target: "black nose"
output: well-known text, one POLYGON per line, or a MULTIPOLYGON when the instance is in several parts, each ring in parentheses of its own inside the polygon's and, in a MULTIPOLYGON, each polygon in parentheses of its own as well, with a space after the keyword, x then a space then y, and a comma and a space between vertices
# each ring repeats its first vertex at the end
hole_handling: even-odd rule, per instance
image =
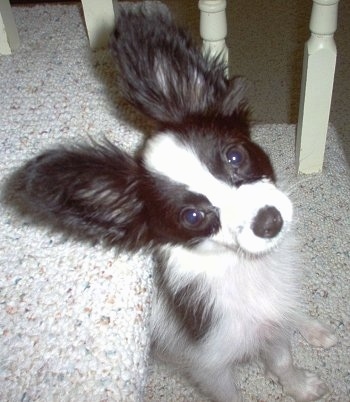
POLYGON ((281 215, 279 211, 274 207, 270 206, 267 206, 259 210, 251 226, 251 228, 256 236, 263 238, 272 238, 276 236, 280 231, 283 225, 283 220, 281 215))

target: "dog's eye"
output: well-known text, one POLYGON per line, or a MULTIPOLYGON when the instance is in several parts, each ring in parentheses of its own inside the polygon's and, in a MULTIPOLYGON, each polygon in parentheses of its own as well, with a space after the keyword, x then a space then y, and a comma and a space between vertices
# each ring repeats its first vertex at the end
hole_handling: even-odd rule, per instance
POLYGON ((238 166, 243 162, 244 156, 243 152, 236 147, 230 147, 226 153, 226 157, 229 163, 233 166, 238 166))
POLYGON ((183 223, 189 228, 195 228, 199 226, 203 221, 205 217, 205 213, 203 211, 193 208, 185 208, 181 213, 181 218, 183 223))

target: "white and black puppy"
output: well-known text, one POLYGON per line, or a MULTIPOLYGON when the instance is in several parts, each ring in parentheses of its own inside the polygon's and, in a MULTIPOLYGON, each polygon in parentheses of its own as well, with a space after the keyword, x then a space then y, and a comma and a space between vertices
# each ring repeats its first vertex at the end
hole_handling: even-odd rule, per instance
POLYGON ((234 378, 234 366, 258 357, 264 363, 267 372, 279 381, 285 392, 299 401, 315 401, 327 392, 327 387, 317 376, 293 365, 290 350, 290 336, 296 328, 314 346, 331 347, 337 340, 328 328, 315 321, 305 319, 300 312, 298 267, 286 234, 291 226, 293 209, 289 198, 276 187, 276 179, 268 155, 250 139, 248 115, 241 78, 227 80, 225 66, 220 60, 202 54, 186 32, 177 26, 168 15, 158 12, 150 14, 139 10, 135 13, 122 11, 111 41, 111 49, 120 72, 122 93, 136 108, 158 123, 158 131, 147 140, 139 156, 133 157, 109 143, 85 145, 48 151, 27 164, 24 175, 24 198, 37 209, 68 227, 91 237, 103 239, 111 245, 129 250, 152 249, 157 261, 154 275, 156 286, 152 318, 152 347, 155 355, 180 367, 205 394, 214 400, 224 402, 242 400, 234 378))

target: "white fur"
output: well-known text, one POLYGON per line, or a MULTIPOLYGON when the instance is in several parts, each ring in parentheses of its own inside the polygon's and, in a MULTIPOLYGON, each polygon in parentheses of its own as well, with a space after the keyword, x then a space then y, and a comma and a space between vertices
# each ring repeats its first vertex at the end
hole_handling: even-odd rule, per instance
POLYGON ((222 229, 217 235, 213 237, 213 241, 217 241, 228 245, 232 244, 239 247, 245 251, 254 254, 266 252, 277 245, 289 227, 292 219, 293 209, 290 200, 273 184, 266 180, 261 180, 253 183, 240 186, 237 190, 231 191, 231 197, 227 197, 221 204, 217 205, 220 210, 222 229), (283 230, 276 236, 272 238, 262 238, 255 235, 251 227, 253 221, 259 210, 266 206, 274 206, 280 213, 284 222, 283 230))
MULTIPOLYGON (((259 340, 269 336, 269 326, 273 323, 284 323, 295 319, 295 309, 298 304, 298 275, 293 265, 289 259, 290 254, 286 247, 275 252, 273 256, 269 255, 258 259, 249 261, 240 257, 232 250, 224 249, 220 252, 214 251, 191 250, 181 246, 165 246, 163 252, 168 253, 168 264, 167 269, 171 270, 171 289, 178 289, 197 277, 202 277, 205 282, 210 284, 210 289, 217 308, 223 315, 218 326, 202 346, 210 356, 210 361, 226 359, 231 360, 241 360, 245 357, 255 355, 259 347, 259 340)), ((155 319, 162 321, 161 315, 163 310, 161 302, 156 304, 157 311, 154 315, 155 319)))
POLYGON ((169 178, 171 180, 186 185, 190 191, 200 194, 206 195, 209 200, 215 205, 225 198, 231 187, 225 183, 213 177, 205 165, 201 163, 196 154, 195 150, 183 144, 170 132, 166 132, 158 135, 148 141, 146 147, 144 155, 145 164, 148 170, 160 174, 169 178))

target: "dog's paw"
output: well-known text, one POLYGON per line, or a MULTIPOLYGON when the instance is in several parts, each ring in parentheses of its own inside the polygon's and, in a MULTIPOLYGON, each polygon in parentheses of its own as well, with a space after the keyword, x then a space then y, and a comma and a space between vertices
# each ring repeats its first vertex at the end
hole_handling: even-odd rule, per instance
POLYGON ((337 343, 337 338, 331 328, 315 320, 311 320, 309 321, 305 321, 300 325, 299 330, 301 334, 306 340, 307 342, 316 347, 329 348, 333 346, 337 343))
POLYGON ((284 392, 294 398, 298 402, 303 402, 314 401, 318 400, 330 392, 326 384, 316 375, 308 371, 302 370, 301 369, 297 371, 299 372, 297 383, 292 380, 283 386, 284 392))

